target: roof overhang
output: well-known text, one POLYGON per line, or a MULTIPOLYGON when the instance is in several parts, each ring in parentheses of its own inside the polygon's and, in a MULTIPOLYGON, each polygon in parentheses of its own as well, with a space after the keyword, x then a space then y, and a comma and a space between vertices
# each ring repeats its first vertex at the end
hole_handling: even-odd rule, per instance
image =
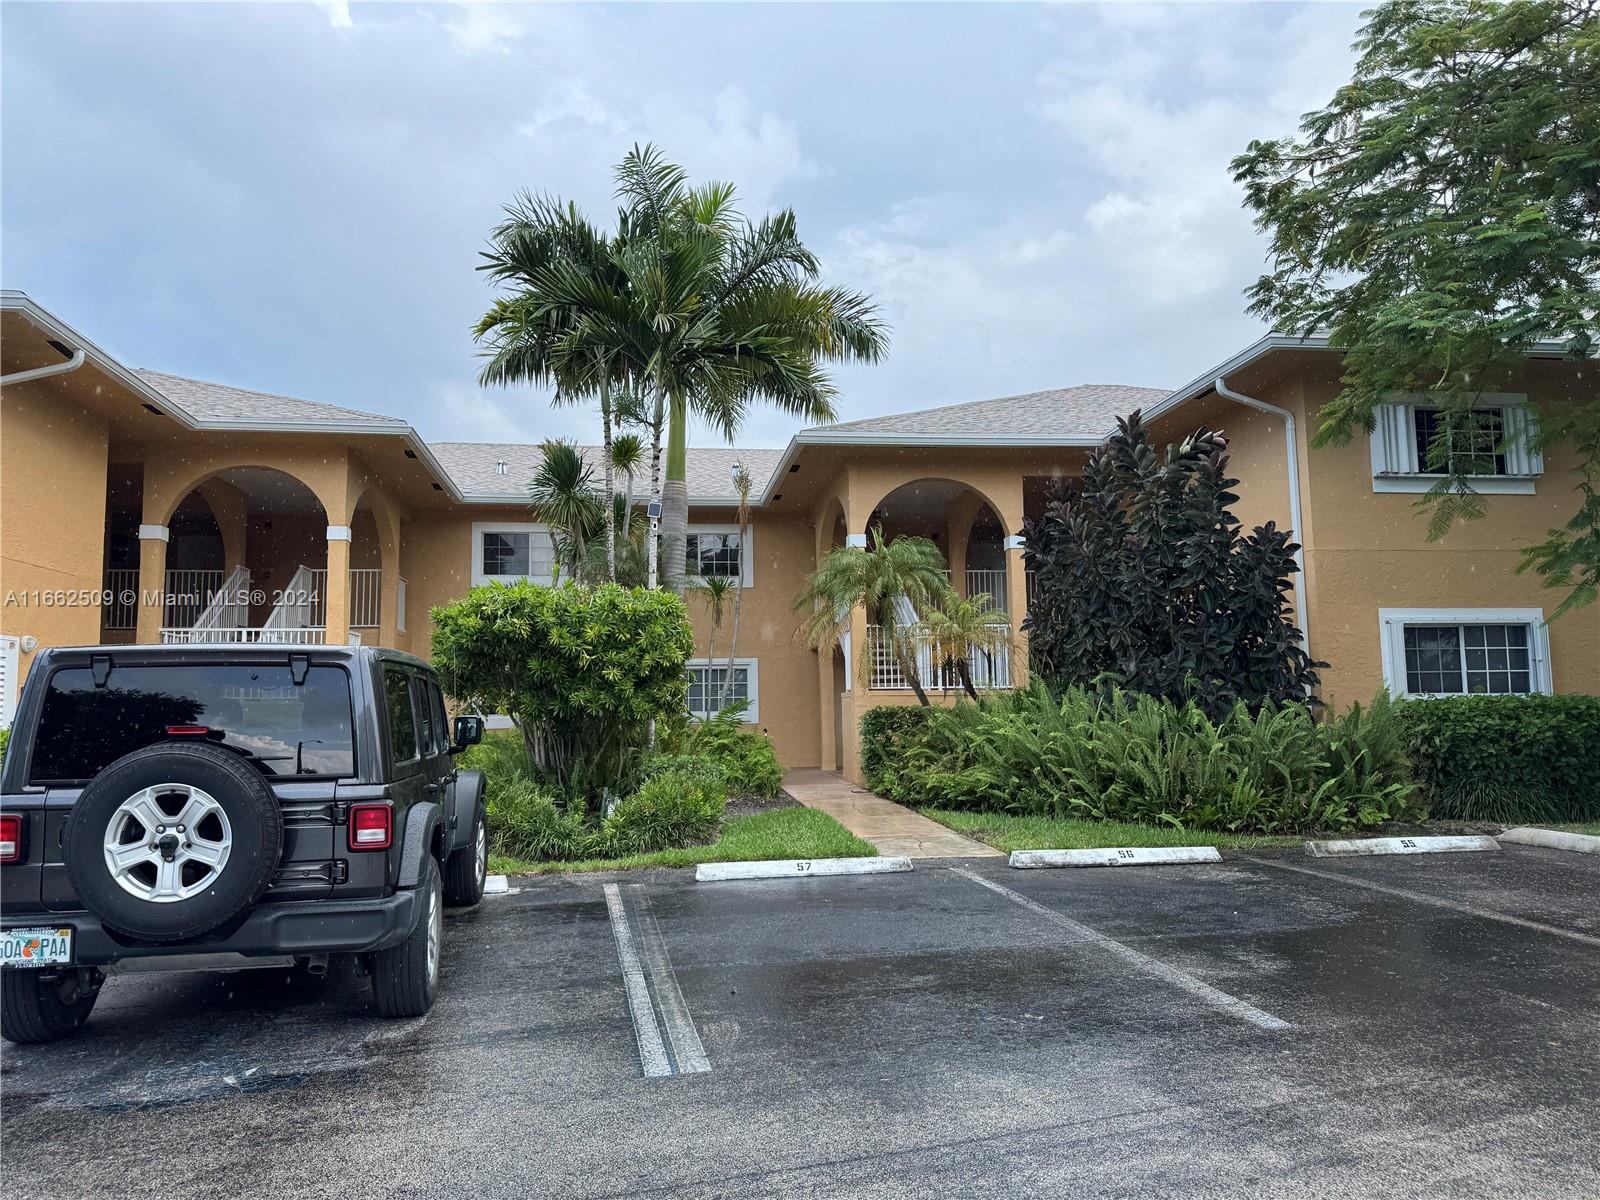
POLYGON ((467 499, 410 424, 395 420, 367 421, 325 421, 305 422, 205 419, 192 413, 157 389, 101 348, 20 291, 0 290, 0 311, 16 312, 47 335, 85 353, 88 361, 139 399, 189 430, 219 432, 260 432, 323 435, 393 436, 401 438, 450 497, 459 502, 467 499))

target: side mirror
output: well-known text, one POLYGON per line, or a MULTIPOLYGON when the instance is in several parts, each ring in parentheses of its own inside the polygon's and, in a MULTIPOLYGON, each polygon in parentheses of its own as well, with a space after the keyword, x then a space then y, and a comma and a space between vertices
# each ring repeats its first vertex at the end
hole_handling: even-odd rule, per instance
POLYGON ((449 753, 458 753, 471 746, 481 743, 486 728, 483 717, 472 715, 463 715, 455 718, 453 729, 453 742, 449 753))

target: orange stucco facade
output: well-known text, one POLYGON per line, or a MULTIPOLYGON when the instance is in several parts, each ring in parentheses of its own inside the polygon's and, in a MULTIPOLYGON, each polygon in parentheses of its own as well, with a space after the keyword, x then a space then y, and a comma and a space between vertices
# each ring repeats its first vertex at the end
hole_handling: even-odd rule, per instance
MULTIPOLYGON (((236 619, 258 627, 272 610, 271 596, 303 568, 326 572, 317 637, 339 643, 351 635, 427 655, 430 609, 459 597, 475 583, 474 526, 531 522, 525 504, 455 494, 408 429, 211 428, 158 411, 112 366, 91 361, 77 370, 0 389, 0 636, 13 640, 18 677, 26 673, 34 647, 161 640, 170 611, 145 598, 112 629, 104 605, 48 599, 104 590, 114 575, 158 596, 169 569, 201 562, 216 572, 243 568, 258 596, 236 619)), ((873 526, 932 537, 944 552, 957 588, 991 593, 1014 627, 1009 682, 1026 679, 1026 583, 1019 536, 1024 520, 1042 510, 1050 480, 1076 475, 1091 448, 1084 439, 1051 439, 1047 435, 1012 445, 795 440, 751 516, 749 586, 740 590, 737 656, 760 667, 757 720, 785 764, 859 773, 857 726, 867 708, 917 702, 903 686, 881 687, 838 649, 819 652, 800 644, 794 598, 822 555, 836 545, 859 544, 873 526)), ((1332 664, 1323 674, 1323 698, 1338 707, 1370 697, 1385 680, 1378 614, 1385 609, 1533 609, 1549 614, 1561 597, 1516 570, 1521 548, 1567 518, 1575 503, 1574 452, 1554 446, 1530 493, 1486 496, 1487 516, 1430 543, 1417 495, 1376 490, 1367 437, 1324 448, 1312 447, 1316 409, 1338 391, 1338 356, 1326 353, 1263 355, 1228 382, 1295 415, 1307 612, 1312 653, 1332 664)), ((1283 419, 1206 392, 1163 406, 1153 421, 1158 436, 1170 441, 1204 423, 1228 434, 1242 522, 1290 524, 1290 481, 1283 419)), ((1600 692, 1600 606, 1567 614, 1548 630, 1551 688, 1566 692, 1600 692)), ((1509 385, 1540 405, 1566 403, 1594 384, 1574 363, 1530 362, 1525 378, 1509 385)), ((690 588, 697 658, 728 655, 733 603, 716 624, 704 594, 690 588)), ((38 357, 39 331, 8 311, 3 336, 5 373, 28 369, 38 357)), ((726 527, 736 521, 733 508, 697 504, 690 524, 726 527)), ((853 652, 867 644, 866 617, 859 610, 849 620, 853 652)), ((929 687, 934 703, 950 703, 950 692, 929 687)))

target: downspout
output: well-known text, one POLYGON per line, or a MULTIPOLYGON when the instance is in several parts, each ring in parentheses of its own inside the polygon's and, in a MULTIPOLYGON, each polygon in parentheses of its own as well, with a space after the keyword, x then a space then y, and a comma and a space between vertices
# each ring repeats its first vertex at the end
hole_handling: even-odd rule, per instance
POLYGON ((76 348, 67 361, 42 367, 0 376, 0 386, 11 386, 73 371, 82 366, 86 360, 86 352, 81 348, 76 348))
POLYGON ((1231 390, 1223 378, 1218 376, 1213 385, 1218 395, 1247 407, 1280 417, 1284 424, 1291 527, 1298 547, 1293 553, 1297 568, 1294 583, 1302 646, 1310 654, 1309 613, 1306 594, 1306 571, 1303 548, 1304 535, 1301 521, 1300 480, 1295 418, 1292 411, 1231 390))

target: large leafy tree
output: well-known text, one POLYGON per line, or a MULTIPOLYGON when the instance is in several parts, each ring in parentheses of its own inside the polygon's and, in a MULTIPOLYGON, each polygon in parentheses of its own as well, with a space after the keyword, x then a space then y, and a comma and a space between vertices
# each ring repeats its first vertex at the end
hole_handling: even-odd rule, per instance
POLYGON ((1087 462, 1082 475, 1025 525, 1025 564, 1036 576, 1036 594, 1025 623, 1034 671, 1057 684, 1093 685, 1106 676, 1131 690, 1182 702, 1192 699, 1209 713, 1222 714, 1240 699, 1251 704, 1305 700, 1317 682, 1317 664, 1305 652, 1289 600, 1297 546, 1271 522, 1244 535, 1231 511, 1236 481, 1227 476, 1226 439, 1203 428, 1159 454, 1136 411, 1087 462))
MULTIPOLYGON (((1250 289, 1251 309, 1287 331, 1326 330, 1345 353, 1344 388, 1322 411, 1319 441, 1342 440, 1372 423, 1374 408, 1392 393, 1426 393, 1443 413, 1429 459, 1449 473, 1422 502, 1434 507, 1429 536, 1441 537, 1456 517, 1477 517, 1484 509, 1470 476, 1455 470, 1441 444, 1473 429, 1478 398, 1517 376, 1529 347, 1541 339, 1562 339, 1573 359, 1593 358, 1600 325, 1600 11, 1595 0, 1396 0, 1367 12, 1354 76, 1325 107, 1303 117, 1299 137, 1253 142, 1232 165, 1260 228, 1270 236, 1270 270, 1250 289)), ((1571 589, 1559 611, 1594 599, 1600 583, 1600 390, 1591 371, 1583 399, 1541 412, 1543 441, 1570 443, 1578 450, 1577 510, 1569 522, 1526 551, 1522 568, 1536 570, 1550 586, 1571 589)))
MULTIPOLYGON (((921 617, 941 602, 950 588, 943 555, 930 539, 904 536, 885 541, 881 527, 873 528, 870 547, 837 547, 827 554, 796 597, 794 608, 807 614, 799 630, 802 640, 812 648, 831 650, 849 630, 852 610, 864 606, 868 623, 892 654, 922 706, 930 704, 916 665, 916 640, 921 631, 921 617)), ((866 644, 856 648, 863 678, 871 671, 872 647, 866 644)))

